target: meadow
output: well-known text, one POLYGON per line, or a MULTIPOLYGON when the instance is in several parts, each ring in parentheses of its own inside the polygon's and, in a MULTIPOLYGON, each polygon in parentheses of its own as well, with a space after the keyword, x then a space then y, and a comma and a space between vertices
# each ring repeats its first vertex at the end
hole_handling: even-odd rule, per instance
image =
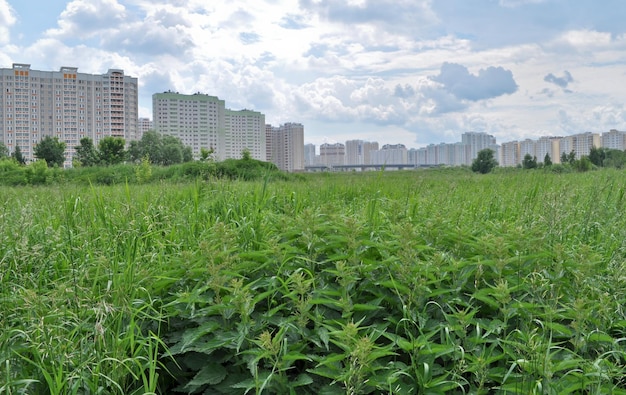
POLYGON ((414 171, 303 175, 294 178, 241 181, 211 179, 104 186, 68 184, 0 188, 0 394, 626 394, 626 173, 612 169, 565 174, 517 170, 481 175, 460 168, 414 171))

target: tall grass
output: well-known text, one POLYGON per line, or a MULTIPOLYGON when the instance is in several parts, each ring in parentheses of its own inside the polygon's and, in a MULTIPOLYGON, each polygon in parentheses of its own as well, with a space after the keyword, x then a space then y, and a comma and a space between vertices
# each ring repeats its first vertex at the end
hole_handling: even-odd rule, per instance
POLYGON ((610 170, 580 174, 547 174, 539 172, 514 172, 481 176, 460 170, 308 175, 292 181, 265 178, 255 182, 200 180, 182 184, 25 188, 0 190, 0 378, 0 393, 101 394, 156 393, 293 394, 534 393, 626 393, 626 276, 626 221, 622 213, 626 182, 621 172, 610 170))

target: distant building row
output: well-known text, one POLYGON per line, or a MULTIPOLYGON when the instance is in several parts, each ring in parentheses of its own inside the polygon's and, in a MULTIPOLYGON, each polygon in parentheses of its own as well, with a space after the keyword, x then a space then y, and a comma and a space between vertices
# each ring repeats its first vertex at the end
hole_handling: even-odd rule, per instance
POLYGON ((305 145, 305 165, 311 169, 316 167, 343 168, 359 168, 359 165, 380 166, 403 165, 426 166, 446 165, 453 166, 471 165, 480 150, 491 149, 496 153, 496 157, 500 166, 520 166, 525 156, 529 155, 542 163, 548 155, 552 163, 559 163, 563 153, 568 154, 573 151, 577 159, 584 155, 588 155, 593 147, 626 150, 626 132, 616 130, 612 130, 606 133, 600 134, 587 132, 563 137, 542 137, 536 140, 511 141, 498 145, 492 135, 480 132, 469 132, 462 134, 462 142, 452 143, 431 144, 426 147, 407 149, 403 144, 385 145, 379 149, 378 143, 359 140, 350 140, 345 143, 323 144, 319 147, 319 153, 316 153, 316 146, 312 144, 305 145))
POLYGON ((167 92, 153 95, 153 122, 145 118, 138 118, 138 79, 124 75, 123 70, 112 69, 102 75, 79 73, 76 67, 63 67, 58 71, 41 71, 31 69, 30 65, 14 63, 12 68, 0 68, 0 141, 13 153, 18 145, 27 161, 35 160, 34 149, 44 136, 56 137, 66 143, 65 166, 71 166, 76 147, 82 138, 88 137, 97 145, 102 138, 110 136, 123 138, 128 142, 139 139, 148 129, 178 137, 198 155, 201 148, 213 149, 217 159, 240 158, 243 150, 248 150, 254 159, 275 162, 279 168, 290 171, 304 170, 304 127, 297 123, 287 123, 277 127, 266 125, 264 114, 249 110, 236 111, 225 108, 225 102, 216 97, 200 94, 189 95, 167 92))
POLYGON ((453 144, 443 144, 436 145, 432 144, 427 147, 416 149, 407 149, 404 144, 384 145, 379 149, 379 143, 360 140, 348 140, 345 145, 340 143, 328 144, 322 144, 317 155, 315 145, 311 144, 305 145, 305 165, 310 168, 319 167, 353 167, 357 169, 361 167, 374 166, 411 165, 419 166, 438 165, 449 165, 454 166, 469 165, 481 149, 489 148, 498 153, 498 147, 494 137, 484 133, 469 132, 463 134, 461 142, 453 144))

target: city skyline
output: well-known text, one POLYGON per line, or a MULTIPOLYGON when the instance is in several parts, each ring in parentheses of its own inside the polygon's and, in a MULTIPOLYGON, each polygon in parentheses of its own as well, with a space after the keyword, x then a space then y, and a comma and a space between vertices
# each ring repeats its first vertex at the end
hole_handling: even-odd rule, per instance
POLYGON ((465 130, 491 133, 499 141, 626 129, 626 93, 621 89, 626 83, 626 27, 621 20, 626 4, 618 0, 596 1, 536 0, 478 0, 470 2, 418 0, 411 2, 356 0, 279 0, 251 2, 236 0, 219 5, 198 0, 181 1, 113 0, 34 1, 0 0, 0 67, 9 67, 13 63, 27 63, 40 70, 55 70, 72 64, 81 72, 95 74, 110 69, 121 69, 139 79, 139 117, 151 117, 151 94, 164 91, 203 92, 226 98, 234 108, 252 108, 265 114, 269 124, 299 121, 307 126, 306 142, 317 144, 361 138, 387 144, 402 143, 412 147, 457 141, 465 130))

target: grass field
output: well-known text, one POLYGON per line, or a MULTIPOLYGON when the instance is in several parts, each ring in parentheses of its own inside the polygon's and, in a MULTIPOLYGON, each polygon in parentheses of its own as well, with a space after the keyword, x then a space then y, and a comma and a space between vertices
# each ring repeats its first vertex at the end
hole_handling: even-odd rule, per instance
POLYGON ((444 170, 306 175, 291 181, 206 181, 96 187, 65 185, 0 189, 0 394, 371 394, 532 394, 626 394, 626 218, 624 214, 626 173, 614 170, 561 174, 522 170, 481 175, 458 169, 444 170))

